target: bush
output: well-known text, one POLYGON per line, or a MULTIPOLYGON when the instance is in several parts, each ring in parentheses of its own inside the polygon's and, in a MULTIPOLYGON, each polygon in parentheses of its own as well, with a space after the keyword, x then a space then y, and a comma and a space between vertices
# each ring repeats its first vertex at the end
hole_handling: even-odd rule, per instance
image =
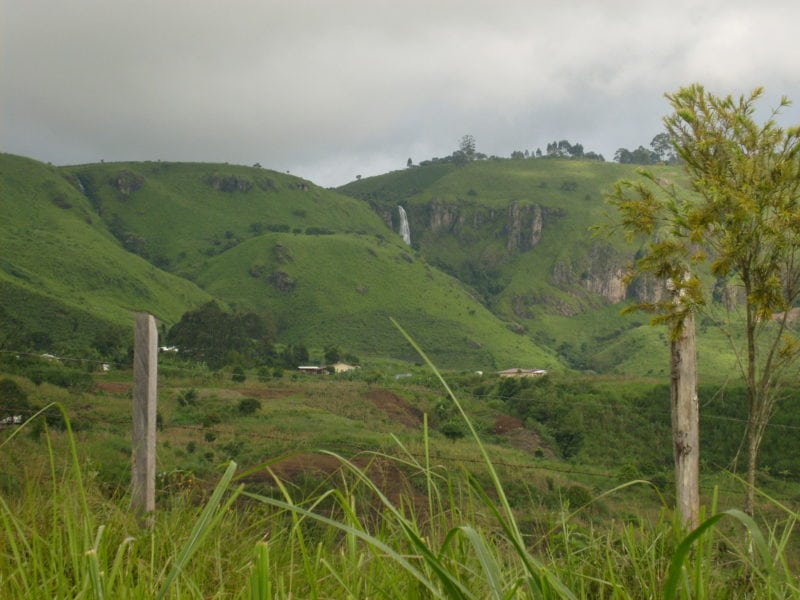
POLYGON ((579 485, 573 485, 566 488, 563 492, 563 498, 568 502, 570 507, 574 509, 579 508, 591 502, 592 498, 591 494, 587 488, 579 485))
POLYGON ((43 366, 30 369, 25 374, 29 379, 38 385, 42 383, 47 383, 67 389, 78 391, 88 391, 93 386, 93 381, 90 374, 79 370, 56 367, 51 367, 43 366))
POLYGON ((463 426, 459 422, 455 421, 448 421, 439 427, 439 431, 446 437, 452 441, 465 437, 463 426))
POLYGON ((261 409, 261 404, 259 400, 255 398, 245 398, 240 401, 238 405, 238 409, 241 415, 248 415, 252 414, 256 412, 261 409))
POLYGON ((232 374, 231 379, 236 382, 243 382, 247 379, 243 369, 240 367, 234 367, 232 374))
POLYGON ((183 407, 188 406, 194 406, 197 404, 198 394, 196 389, 192 388, 183 392, 178 398, 179 405, 183 407))
POLYGON ((5 377, 0 382, 0 418, 4 418, 10 416, 14 416, 20 412, 29 410, 30 406, 28 400, 27 395, 21 387, 14 381, 5 377))
POLYGON ((211 412, 203 416, 202 422, 202 426, 207 428, 222 422, 221 416, 216 412, 211 412))

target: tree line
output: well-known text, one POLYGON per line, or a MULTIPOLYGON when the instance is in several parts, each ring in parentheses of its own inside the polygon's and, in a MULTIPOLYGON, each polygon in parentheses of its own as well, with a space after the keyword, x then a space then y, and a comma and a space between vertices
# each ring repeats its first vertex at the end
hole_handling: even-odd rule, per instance
MULTIPOLYGON (((287 344, 279 350, 276 346, 276 327, 272 321, 252 312, 226 312, 213 300, 198 308, 186 312, 176 324, 172 326, 166 334, 166 344, 179 348, 179 357, 193 361, 205 363, 209 368, 216 369, 231 365, 246 367, 263 366, 292 369, 309 362, 311 358, 305 344, 301 342, 287 344)), ((323 356, 326 363, 331 364, 344 359, 358 363, 358 358, 341 350, 338 346, 331 344, 324 348, 323 356)))
MULTIPOLYGON (((673 140, 669 133, 663 132, 656 135, 651 141, 648 149, 641 145, 632 150, 622 147, 615 152, 613 161, 622 164, 652 165, 661 164, 680 164, 680 158, 674 149, 673 140)), ((515 160, 551 158, 589 160, 605 162, 605 156, 594 151, 586 151, 582 143, 572 143, 566 139, 548 142, 544 151, 538 147, 534 152, 527 149, 511 151, 510 159, 515 160)), ((407 168, 418 166, 426 166, 437 163, 451 163, 463 165, 476 160, 504 160, 505 157, 493 155, 489 156, 477 151, 475 137, 467 134, 460 140, 458 148, 446 157, 436 157, 421 161, 418 165, 414 165, 413 159, 409 157, 406 163, 407 168)))

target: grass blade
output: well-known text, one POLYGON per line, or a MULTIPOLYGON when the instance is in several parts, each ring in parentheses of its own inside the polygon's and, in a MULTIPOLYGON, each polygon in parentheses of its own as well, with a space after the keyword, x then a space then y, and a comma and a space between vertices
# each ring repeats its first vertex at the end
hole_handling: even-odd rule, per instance
POLYGON ((225 504, 220 508, 222 497, 233 477, 236 469, 236 463, 231 461, 208 502, 194 526, 190 534, 189 539, 175 562, 164 583, 156 596, 157 600, 163 599, 170 586, 175 581, 207 535, 232 503, 241 491, 241 487, 231 495, 225 504))

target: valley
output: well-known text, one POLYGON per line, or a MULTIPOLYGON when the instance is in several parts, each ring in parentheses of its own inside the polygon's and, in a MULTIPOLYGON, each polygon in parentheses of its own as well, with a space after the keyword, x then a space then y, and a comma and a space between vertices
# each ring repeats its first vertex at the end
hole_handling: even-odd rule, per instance
MULTIPOLYGON (((623 310, 664 293, 652 281, 625 278, 638 247, 625 241, 605 197, 617 179, 638 177, 634 166, 570 159, 499 159, 420 166, 352 182, 336 190, 268 169, 223 164, 140 162, 56 167, 18 156, 0 155, 0 394, 4 418, 20 416, 25 424, 0 430, 0 491, 7 500, 6 537, 23 544, 21 532, 52 502, 54 527, 39 531, 45 561, 63 561, 64 535, 96 547, 103 558, 129 550, 140 562, 120 562, 108 589, 141 581, 150 594, 172 582, 166 574, 145 573, 135 566, 201 549, 188 576, 200 588, 241 595, 254 569, 297 596, 337 594, 321 568, 345 547, 351 552, 334 570, 367 596, 387 585, 438 587, 403 567, 404 555, 425 554, 426 538, 459 567, 464 586, 487 591, 475 557, 453 542, 454 531, 474 530, 479 551, 525 571, 535 555, 546 578, 591 598, 610 589, 597 581, 618 578, 617 589, 660 591, 683 534, 671 517, 675 491, 670 424, 668 330, 650 323, 650 315, 623 310), (130 413, 133 316, 144 311, 157 317, 161 346, 185 340, 159 356, 157 527, 145 543, 123 541, 140 535, 133 515, 125 514, 130 484, 130 413), (307 374, 297 366, 322 366, 337 359, 360 367, 345 373, 307 374), (251 560, 255 535, 237 533, 269 530, 270 559, 251 560), (206 541, 185 534, 201 526, 218 531, 206 541), (225 577, 210 575, 229 563, 248 566, 225 577), (408 332, 432 363, 412 347, 391 320, 408 332), (538 371, 537 377, 501 377, 507 370, 538 371), (89 539, 96 527, 109 528, 110 537, 89 539), (202 506, 216 515, 211 522, 196 516, 202 506), (499 526, 516 550, 494 538, 499 526), (223 549, 215 535, 237 540, 223 549), (311 558, 310 540, 324 560, 311 558), (375 570, 352 568, 366 560, 375 570)), ((723 325, 731 306, 722 292, 698 322, 703 505, 724 511, 742 505, 741 447, 747 415, 745 391, 736 374, 736 356, 723 325)), ((794 565, 800 552, 790 535, 798 500, 800 390, 789 384, 780 411, 766 430, 760 461, 759 524, 767 524, 770 550, 794 565)), ((698 585, 737 592, 735 575, 752 568, 733 522, 715 533, 715 546, 728 563, 703 554, 696 564, 698 585)), ((25 564, 21 551, 11 546, 0 561, 0 573, 13 573, 19 594, 33 585, 14 564, 25 564)), ((653 166, 660 179, 681 180, 675 166, 653 166)), ((50 588, 65 590, 88 580, 69 576, 50 588)))

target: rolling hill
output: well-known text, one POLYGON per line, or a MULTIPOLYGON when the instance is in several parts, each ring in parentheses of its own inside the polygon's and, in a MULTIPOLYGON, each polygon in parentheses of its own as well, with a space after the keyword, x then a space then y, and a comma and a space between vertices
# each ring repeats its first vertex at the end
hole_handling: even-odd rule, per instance
MULTIPOLYGON (((660 290, 649 281, 625 282, 625 272, 637 251, 619 235, 599 235, 595 226, 614 223, 615 216, 603 198, 619 178, 637 178, 636 166, 585 160, 553 159, 477 160, 463 165, 440 162, 355 181, 341 187, 340 191, 368 202, 395 230, 399 230, 399 206, 403 207, 408 219, 413 247, 430 263, 457 278, 476 291, 486 306, 516 329, 559 354, 560 358, 575 369, 643 375, 664 375, 668 370, 667 346, 664 330, 651 328, 648 315, 621 315, 621 309, 635 300, 654 300, 660 290)), ((707 361, 701 367, 710 374, 731 373, 735 370, 732 354, 720 331, 709 327, 698 344, 707 361)), ((682 176, 679 167, 657 166, 651 168, 660 179, 679 182, 682 176)))
POLYGON ((85 353, 93 350, 105 355, 122 344, 122 339, 130 334, 134 311, 148 311, 168 322, 177 320, 187 308, 197 306, 211 299, 208 294, 187 280, 165 272, 121 247, 87 200, 59 169, 25 158, 4 154, 0 158, 0 298, 0 344, 11 349, 85 353))
POLYGON ((442 366, 457 368, 500 368, 512 365, 560 368, 555 354, 516 332, 474 298, 474 293, 456 279, 432 267, 401 242, 366 203, 291 176, 259 168, 225 165, 161 163, 114 163, 55 168, 26 158, 2 155, 3 198, 3 311, 16 334, 5 344, 13 349, 96 348, 99 352, 101 332, 124 337, 133 310, 148 310, 169 326, 186 311, 214 297, 232 309, 254 311, 276 321, 280 343, 303 343, 317 349, 331 342, 361 356, 416 360, 414 353, 388 320, 393 315, 418 339, 442 366), (53 315, 72 324, 63 329, 51 326, 53 315), (36 296, 37 302, 22 299, 24 294, 36 296))
MULTIPOLYGON (((126 344, 133 310, 147 310, 170 326, 185 312, 213 298, 230 309, 255 312, 275 323, 280 344, 302 343, 318 351, 329 343, 365 358, 418 359, 388 318, 394 316, 443 367, 465 369, 525 367, 661 376, 668 371, 665 331, 650 327, 647 315, 621 316, 621 308, 633 300, 652 299, 660 290, 644 281, 625 282, 625 271, 636 250, 618 236, 598 235, 591 228, 614 220, 602 197, 620 177, 637 177, 634 166, 583 160, 551 159, 489 159, 461 165, 440 162, 355 181, 336 190, 323 189, 306 180, 266 169, 225 164, 146 162, 55 167, 21 157, 0 154, 2 253, 0 313, 4 346, 19 350, 87 349, 102 354, 126 344), (401 205, 407 215, 411 246, 400 237, 401 205)), ((718 328, 706 327, 700 342, 701 368, 715 375, 734 372, 733 356, 718 328)), ((658 178, 679 180, 680 170, 654 166, 658 178)))

